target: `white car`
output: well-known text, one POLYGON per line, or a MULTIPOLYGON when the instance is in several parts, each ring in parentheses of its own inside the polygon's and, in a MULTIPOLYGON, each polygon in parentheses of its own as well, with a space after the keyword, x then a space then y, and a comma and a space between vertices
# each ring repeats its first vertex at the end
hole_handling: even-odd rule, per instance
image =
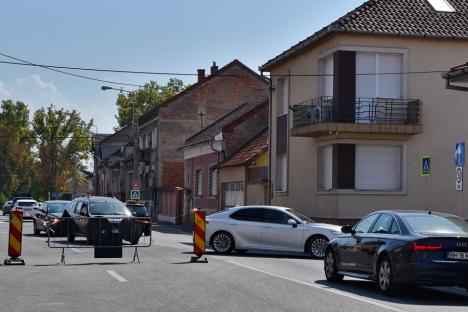
POLYGON ((30 199, 20 199, 16 201, 15 205, 12 209, 12 211, 22 211, 23 213, 23 219, 33 219, 35 216, 36 211, 39 207, 37 201, 30 199))
POLYGON ((316 223, 311 219, 289 208, 270 206, 243 206, 230 208, 212 214, 206 217, 206 240, 216 253, 223 254, 230 253, 233 249, 240 253, 250 250, 284 251, 293 252, 309 252, 313 258, 323 258, 329 241, 342 234, 340 225, 316 223))

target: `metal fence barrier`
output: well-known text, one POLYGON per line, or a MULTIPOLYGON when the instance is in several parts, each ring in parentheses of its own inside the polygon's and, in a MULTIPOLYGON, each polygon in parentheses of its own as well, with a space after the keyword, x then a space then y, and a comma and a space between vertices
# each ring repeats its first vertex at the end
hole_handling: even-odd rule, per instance
POLYGON ((139 263, 138 248, 150 247, 152 243, 152 223, 150 217, 62 217, 60 218, 54 218, 46 221, 47 242, 49 248, 58 248, 62 249, 62 255, 61 262, 65 264, 65 248, 94 248, 94 254, 95 258, 122 258, 122 248, 135 248, 133 262, 137 259, 139 263))

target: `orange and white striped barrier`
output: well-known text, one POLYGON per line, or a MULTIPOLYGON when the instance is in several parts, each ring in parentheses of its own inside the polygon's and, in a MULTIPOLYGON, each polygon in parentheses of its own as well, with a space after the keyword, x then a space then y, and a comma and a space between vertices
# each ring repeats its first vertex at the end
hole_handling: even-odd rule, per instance
POLYGON ((22 234, 23 216, 21 211, 11 211, 10 216, 9 235, 9 239, 8 254, 10 257, 10 259, 5 259, 4 264, 6 265, 17 264, 24 265, 24 260, 20 258, 21 254, 22 238, 22 234))
MULTIPOLYGON (((194 214, 194 234, 193 232, 194 238, 194 254, 197 256, 191 258, 191 262, 195 262, 205 254, 206 250, 205 242, 206 220, 205 221, 206 216, 205 212, 197 210, 194 214)), ((205 257, 205 263, 207 260, 205 257)))

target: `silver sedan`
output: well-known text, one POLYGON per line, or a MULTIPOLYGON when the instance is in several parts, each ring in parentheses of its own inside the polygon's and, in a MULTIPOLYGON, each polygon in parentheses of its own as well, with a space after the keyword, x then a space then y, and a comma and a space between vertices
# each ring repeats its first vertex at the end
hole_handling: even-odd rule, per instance
POLYGON ((340 226, 329 224, 316 223, 311 219, 289 208, 270 206, 241 206, 227 209, 207 216, 206 221, 206 240, 216 253, 225 254, 235 250, 240 253, 250 250, 284 251, 293 252, 309 252, 313 258, 324 258, 326 247, 330 240, 342 234, 340 226))

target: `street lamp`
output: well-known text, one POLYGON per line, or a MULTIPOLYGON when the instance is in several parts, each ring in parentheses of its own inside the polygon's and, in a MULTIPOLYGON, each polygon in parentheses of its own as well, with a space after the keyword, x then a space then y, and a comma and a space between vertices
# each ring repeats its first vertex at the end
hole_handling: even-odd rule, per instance
MULTIPOLYGON (((135 110, 135 101, 132 101, 132 127, 133 141, 134 147, 133 168, 133 179, 131 180, 137 180, 139 185, 138 163, 137 156, 137 148, 138 144, 137 135, 136 117, 135 110)), ((108 86, 101 86, 101 90, 103 91, 110 90, 115 90, 120 92, 124 92, 128 94, 132 92, 133 91, 126 90, 122 88, 116 88, 108 86)))

